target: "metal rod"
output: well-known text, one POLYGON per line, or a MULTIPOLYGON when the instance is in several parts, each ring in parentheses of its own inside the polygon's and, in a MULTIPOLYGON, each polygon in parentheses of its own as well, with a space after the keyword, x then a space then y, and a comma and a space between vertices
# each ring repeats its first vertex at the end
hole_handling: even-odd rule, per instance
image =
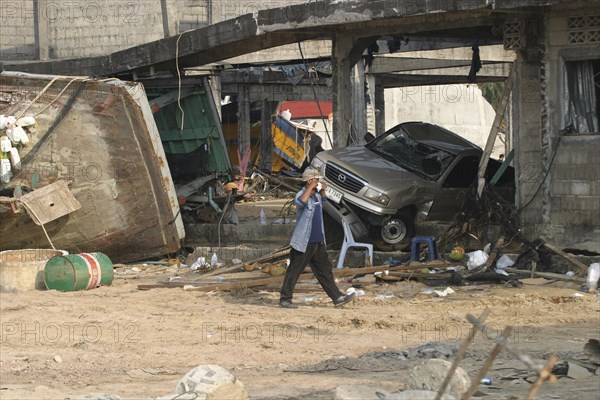
MULTIPOLYGON (((500 336, 493 339, 510 353, 525 364, 532 370, 540 374, 545 368, 539 364, 535 363, 528 355, 521 352, 518 348, 514 347, 504 338, 500 336)), ((484 332, 484 328, 480 321, 474 316, 470 314, 467 314, 467 319, 478 331, 484 332)))
MULTIPOLYGON (((499 354, 503 347, 497 343, 485 361, 483 366, 479 372, 476 377, 472 382, 468 390, 462 395, 461 400, 469 400, 476 391, 481 381, 485 376, 487 372, 492 365, 495 359, 499 354)), ((512 332, 512 326, 507 326, 503 331, 501 335, 504 339, 508 339, 512 332)))
POLYGON ((547 362, 546 366, 544 368, 539 374, 538 378, 531 387, 525 400, 530 400, 534 399, 535 395, 545 380, 549 380, 554 383, 557 380, 555 376, 551 374, 551 370, 558 359, 558 357, 554 355, 551 355, 547 362))
MULTIPOLYGON (((467 348, 474 337, 478 329, 475 324, 471 329, 469 334, 462 343, 456 355, 453 363, 439 389, 436 395, 435 400, 440 400, 446 389, 465 353, 467 348)), ((479 325, 483 323, 489 314, 490 310, 486 308, 482 313, 479 319, 475 319, 479 325)))

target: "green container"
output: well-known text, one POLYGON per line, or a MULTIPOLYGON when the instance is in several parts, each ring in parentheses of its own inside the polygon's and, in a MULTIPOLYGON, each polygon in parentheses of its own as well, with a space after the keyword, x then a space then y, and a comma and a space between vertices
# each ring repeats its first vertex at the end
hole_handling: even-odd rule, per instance
POLYGON ((113 265, 109 257, 102 253, 91 253, 71 254, 64 256, 56 256, 47 261, 44 270, 44 280, 47 288, 51 290, 70 291, 86 290, 98 287, 102 285, 111 285, 113 278, 113 265))

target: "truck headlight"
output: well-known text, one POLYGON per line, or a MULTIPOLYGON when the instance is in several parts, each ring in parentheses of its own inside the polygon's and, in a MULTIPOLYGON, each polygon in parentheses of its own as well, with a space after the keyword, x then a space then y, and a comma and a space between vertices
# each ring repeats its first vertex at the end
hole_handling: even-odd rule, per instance
POLYGON ((320 159, 317 157, 316 157, 312 159, 311 166, 318 170, 322 173, 324 173, 324 170, 321 169, 324 167, 324 162, 320 159))
POLYGON ((388 205, 390 201, 390 198, 386 195, 378 191, 371 188, 368 188, 364 195, 365 197, 374 201, 382 205, 388 205))

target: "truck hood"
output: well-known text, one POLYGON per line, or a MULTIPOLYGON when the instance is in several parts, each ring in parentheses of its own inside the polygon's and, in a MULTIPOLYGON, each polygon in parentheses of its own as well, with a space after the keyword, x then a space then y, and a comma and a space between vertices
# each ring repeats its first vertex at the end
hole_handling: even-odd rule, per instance
POLYGON ((351 173, 367 182, 376 183, 378 189, 387 190, 394 188, 398 186, 399 179, 405 180, 406 186, 415 186, 417 187, 433 183, 426 179, 389 161, 384 159, 363 146, 352 146, 349 147, 334 149, 319 153, 318 158, 326 162, 332 162, 351 173))

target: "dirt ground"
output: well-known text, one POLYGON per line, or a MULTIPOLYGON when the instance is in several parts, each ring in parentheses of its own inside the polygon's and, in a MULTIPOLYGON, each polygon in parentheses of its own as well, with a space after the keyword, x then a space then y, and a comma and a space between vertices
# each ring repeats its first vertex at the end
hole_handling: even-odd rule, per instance
MULTIPOLYGON (((227 369, 243 383, 252 399, 333 399, 335 390, 339 385, 368 384, 384 392, 401 391, 409 384, 409 371, 429 357, 451 359, 471 328, 466 314, 480 315, 487 307, 490 311, 485 332, 476 334, 461 365, 473 378, 496 343, 494 339, 507 325, 514 326, 509 342, 542 364, 552 353, 559 357, 559 364, 569 360, 586 360, 582 347, 591 338, 600 338, 600 297, 580 292, 573 283, 526 284, 519 288, 497 285, 454 286, 455 293, 442 298, 427 292, 428 287, 416 282, 378 283, 372 275, 338 280, 342 290, 353 286, 366 292, 352 303, 336 309, 315 282, 302 282, 297 286, 295 300, 301 306, 294 310, 278 308, 277 284, 262 290, 250 290, 242 286, 229 292, 204 293, 180 288, 138 290, 138 285, 164 282, 177 275, 188 281, 196 280, 202 275, 183 268, 139 264, 116 267, 113 285, 80 292, 37 291, 0 294, 0 399, 145 399, 171 395, 179 379, 192 368, 204 364, 217 364, 227 369)), ((525 397, 535 377, 519 360, 503 351, 487 375, 492 378, 492 385, 481 385, 476 396, 488 399, 519 399, 525 397)), ((556 384, 543 384, 537 399, 600 399, 600 377, 591 373, 576 379, 561 377, 556 384)), ((285 201, 238 206, 241 219, 258 220, 259 210, 265 208, 268 218, 277 218, 285 201)), ((264 274, 256 271, 223 275, 227 278, 264 274)))
MULTIPOLYGON (((361 286, 366 293, 345 307, 336 309, 313 282, 299 284, 295 300, 301 305, 297 310, 280 309, 276 291, 254 291, 241 288, 232 292, 204 293, 175 289, 138 290, 138 285, 157 283, 184 271, 176 267, 129 265, 117 268, 112 286, 77 292, 38 291, 0 294, 1 345, 0 370, 0 399, 51 399, 110 398, 107 393, 125 399, 146 399, 172 393, 178 380, 191 369, 202 364, 218 364, 228 369, 242 382, 252 399, 332 399, 335 387, 348 384, 368 384, 389 392, 402 390, 408 382, 410 369, 428 357, 435 356, 452 360, 453 353, 468 333, 467 314, 479 315, 486 307, 490 310, 485 333, 475 336, 461 365, 473 377, 494 345, 493 339, 507 324, 515 327, 509 341, 536 360, 544 361, 552 354, 559 355, 560 361, 585 359, 582 348, 589 338, 600 338, 600 302, 597 296, 579 292, 571 284, 525 285, 519 289, 499 285, 455 286, 456 293, 443 297, 423 293, 424 285, 412 282, 380 284, 371 276, 362 277, 354 286, 361 286), (104 397, 90 396, 103 392, 104 397)), ((479 387, 486 399, 524 398, 531 385, 527 367, 504 351, 491 368, 492 385, 479 387)), ((537 396, 541 399, 598 399, 600 395, 600 376, 591 374, 577 379, 563 377, 555 384, 545 383, 537 396)), ((342 280, 339 287, 346 289, 352 284, 342 280)), ((197 275, 183 275, 185 280, 197 279, 197 275)))

